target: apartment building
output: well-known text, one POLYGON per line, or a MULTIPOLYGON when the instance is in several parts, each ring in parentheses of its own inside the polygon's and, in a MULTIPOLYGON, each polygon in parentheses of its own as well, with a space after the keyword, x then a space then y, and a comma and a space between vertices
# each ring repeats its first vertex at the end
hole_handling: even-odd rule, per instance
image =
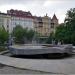
POLYGON ((43 22, 42 21, 42 17, 36 17, 35 15, 34 20, 34 29, 39 35, 40 36, 44 35, 42 33, 43 22))
POLYGON ((56 27, 59 26, 58 20, 55 14, 54 14, 51 20, 51 31, 55 32, 56 27))
POLYGON ((11 30, 11 27, 9 27, 10 25, 10 21, 11 17, 8 15, 4 13, 0 13, 0 26, 3 26, 6 30, 7 31, 11 30))
POLYGON ((23 28, 34 29, 33 24, 33 17, 31 13, 29 12, 25 12, 21 10, 16 10, 10 9, 12 10, 8 10, 7 13, 11 18, 11 23, 10 21, 11 28, 11 32, 16 25, 21 25, 23 28))
POLYGON ((34 23, 34 27, 35 31, 39 33, 40 37, 47 37, 51 34, 50 33, 55 31, 55 29, 58 25, 58 20, 55 14, 54 15, 51 20, 51 17, 47 16, 47 14, 43 17, 36 17, 35 15, 34 23))
POLYGON ((47 16, 47 13, 46 16, 42 17, 43 25, 43 36, 49 36, 50 34, 50 30, 51 22, 51 18, 47 16))
POLYGON ((20 25, 24 28, 32 29, 36 31, 39 35, 41 37, 48 37, 49 36, 51 32, 55 32, 55 29, 58 25, 58 20, 55 14, 54 14, 52 18, 48 16, 47 17, 47 13, 45 16, 41 17, 34 16, 29 12, 24 11, 20 10, 16 10, 10 9, 12 10, 7 10, 7 13, 0 13, 0 25, 3 25, 7 31, 9 31, 10 34, 13 30, 13 29, 16 25, 20 25))

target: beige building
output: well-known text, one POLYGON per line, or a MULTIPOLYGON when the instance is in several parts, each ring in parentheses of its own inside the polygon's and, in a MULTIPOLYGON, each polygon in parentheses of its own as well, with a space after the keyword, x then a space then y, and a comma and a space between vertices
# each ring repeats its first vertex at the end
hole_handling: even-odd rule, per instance
POLYGON ((54 14, 51 20, 51 31, 55 32, 56 27, 59 26, 58 20, 55 14, 54 14))
POLYGON ((51 34, 50 33, 55 31, 55 29, 58 25, 58 20, 55 14, 54 15, 52 18, 51 20, 51 18, 47 16, 47 13, 46 16, 42 17, 35 17, 34 20, 34 27, 35 31, 39 33, 40 37, 47 37, 51 34))
POLYGON ((4 26, 4 27, 6 30, 7 31, 10 33, 12 33, 14 27, 17 27, 15 26, 20 25, 24 28, 33 29, 34 31, 34 25, 33 27, 34 23, 34 19, 32 18, 34 18, 30 12, 26 12, 21 10, 16 10, 10 9, 12 10, 8 10, 7 13, 0 13, 0 26, 4 26))
POLYGON ((10 18, 12 18, 8 15, 4 13, 0 13, 0 26, 3 26, 6 30, 7 31, 11 30, 10 23, 10 18))
POLYGON ((51 22, 51 18, 46 15, 47 16, 42 17, 43 26, 42 33, 44 37, 45 35, 45 37, 50 35, 50 30, 51 22))
POLYGON ((34 17, 34 29, 40 36, 43 35, 42 28, 43 30, 43 26, 42 17, 34 17))
POLYGON ((8 10, 7 13, 0 13, 0 25, 3 25, 8 32, 9 30, 9 33, 11 33, 13 29, 16 25, 21 25, 22 27, 35 30, 40 36, 40 37, 44 37, 42 38, 46 37, 45 38, 49 36, 51 32, 54 32, 56 27, 58 26, 58 20, 55 14, 54 15, 51 20, 51 17, 47 16, 47 14, 43 17, 31 16, 33 15, 29 12, 25 12, 20 10, 16 10, 10 9, 12 10, 8 10))

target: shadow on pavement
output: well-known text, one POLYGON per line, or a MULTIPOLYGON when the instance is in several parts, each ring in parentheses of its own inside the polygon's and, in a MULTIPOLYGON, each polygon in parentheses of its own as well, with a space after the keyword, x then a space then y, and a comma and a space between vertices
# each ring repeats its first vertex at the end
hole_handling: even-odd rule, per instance
POLYGON ((25 59, 23 58, 28 59, 62 59, 71 57, 72 55, 65 54, 61 54, 57 53, 59 54, 44 54, 32 55, 12 55, 11 57, 18 58, 22 58, 25 59))

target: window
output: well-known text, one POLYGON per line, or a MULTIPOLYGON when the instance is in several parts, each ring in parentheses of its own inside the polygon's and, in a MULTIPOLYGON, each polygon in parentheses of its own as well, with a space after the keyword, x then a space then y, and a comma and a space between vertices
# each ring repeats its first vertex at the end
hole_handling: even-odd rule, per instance
POLYGON ((51 23, 51 28, 54 28, 54 23, 51 23))

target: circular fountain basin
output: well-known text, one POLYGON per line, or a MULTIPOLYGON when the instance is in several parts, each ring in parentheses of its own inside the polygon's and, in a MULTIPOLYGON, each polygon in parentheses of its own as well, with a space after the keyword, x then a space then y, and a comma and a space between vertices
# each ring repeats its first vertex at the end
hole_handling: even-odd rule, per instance
POLYGON ((43 54, 56 53, 67 53, 71 54, 72 52, 72 47, 65 45, 64 47, 63 45, 59 46, 54 46, 50 47, 41 45, 31 45, 33 44, 29 45, 30 44, 26 45, 28 44, 24 45, 14 45, 9 47, 10 53, 14 55, 30 55, 43 54))

